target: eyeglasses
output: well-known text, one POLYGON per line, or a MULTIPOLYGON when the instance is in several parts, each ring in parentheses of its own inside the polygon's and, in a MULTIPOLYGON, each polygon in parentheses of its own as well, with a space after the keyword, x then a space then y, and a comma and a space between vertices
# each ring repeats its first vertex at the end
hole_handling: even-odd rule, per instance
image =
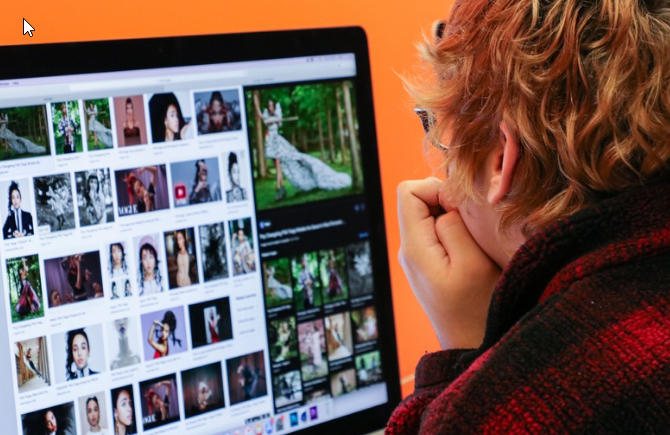
POLYGON ((419 117, 421 121, 424 131, 426 135, 426 139, 435 147, 442 151, 448 151, 449 147, 435 140, 431 136, 431 131, 435 124, 435 117, 431 112, 426 109, 416 106, 413 110, 419 117))

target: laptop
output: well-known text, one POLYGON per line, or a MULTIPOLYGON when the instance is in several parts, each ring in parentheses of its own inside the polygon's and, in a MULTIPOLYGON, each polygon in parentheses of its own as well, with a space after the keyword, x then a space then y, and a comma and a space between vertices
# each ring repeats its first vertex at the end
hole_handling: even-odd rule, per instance
POLYGON ((7 381, 0 415, 4 434, 112 434, 167 433, 196 435, 310 433, 362 434, 381 429, 401 398, 367 43, 360 27, 279 32, 0 47, 0 132, 0 277, 0 376, 7 381))

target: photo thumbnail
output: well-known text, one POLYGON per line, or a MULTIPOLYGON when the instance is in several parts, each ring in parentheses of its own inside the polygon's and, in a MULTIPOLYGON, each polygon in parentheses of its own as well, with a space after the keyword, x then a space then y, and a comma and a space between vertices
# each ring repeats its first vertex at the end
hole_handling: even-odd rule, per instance
POLYGON ((169 209, 169 205, 167 178, 165 165, 160 165, 156 166, 149 166, 115 171, 118 212, 119 216, 129 216, 137 214, 169 209))
POLYGON ((130 259, 127 242, 121 241, 119 242, 111 243, 106 250, 107 258, 106 265, 106 270, 110 279, 115 279, 128 277, 130 272, 129 257, 130 259))
POLYGON ((111 389, 111 399, 112 413, 115 429, 114 435, 132 435, 137 434, 136 413, 134 403, 134 391, 132 385, 111 389))
POLYGON ((47 114, 45 105, 8 108, 0 108, 0 161, 48 156, 52 153, 49 141, 47 114))
POLYGON ((53 135, 55 144, 56 155, 58 155, 78 152, 79 153, 83 151, 83 143, 79 101, 66 101, 68 102, 51 103, 53 135))
POLYGON ((256 206, 259 210, 326 200, 349 195, 361 194, 363 190, 363 179, 361 161, 361 146, 358 135, 358 124, 355 112, 356 104, 355 88, 350 80, 249 90, 245 91, 249 140, 253 155, 253 166, 256 206))
POLYGON ((354 324, 355 332, 355 342, 358 344, 377 339, 378 337, 377 320, 376 311, 373 305, 365 308, 357 310, 353 310, 351 313, 351 317, 354 324))
POLYGON ((88 327, 75 329, 64 333, 53 334, 52 341, 52 349, 54 369, 54 375, 56 383, 62 383, 66 381, 71 381, 97 375, 106 371, 106 360, 104 350, 104 338, 101 324, 88 327))
POLYGON ((301 402, 303 399, 303 394, 301 378, 299 370, 294 370, 274 377, 274 393, 275 407, 279 409, 286 406, 301 402))
POLYGON ((288 258, 282 258, 264 261, 262 265, 263 271, 266 305, 268 309, 278 306, 293 303, 293 289, 291 285, 291 264, 288 258))
POLYGON ((200 226, 199 229, 204 282, 212 281, 229 277, 229 271, 225 232, 225 224, 222 222, 213 224, 200 226))
POLYGON ((140 382, 139 386, 141 398, 142 420, 144 432, 145 431, 172 423, 180 420, 180 408, 178 391, 175 373, 158 378, 140 382))
POLYGON ((295 306, 297 311, 308 310, 322 305, 321 286, 321 281, 317 278, 319 267, 318 257, 316 252, 311 252, 292 258, 291 263, 292 276, 294 285, 294 294, 295 306))
POLYGON ((63 404, 24 414, 22 418, 23 435, 49 434, 66 435, 76 435, 76 423, 74 407, 74 402, 63 404))
POLYGON ((130 278, 124 278, 120 279, 111 281, 110 290, 109 292, 110 300, 117 300, 123 298, 128 298, 133 296, 133 289, 132 284, 130 278))
POLYGON ((267 385, 266 380, 264 355, 263 351, 259 351, 253 353, 233 358, 226 361, 230 402, 233 405, 267 395, 267 385))
POLYGON ((356 356, 355 361, 358 383, 359 387, 362 387, 381 382, 383 381, 380 353, 379 350, 365 354, 356 356))
POLYGON ((171 309, 161 310, 154 312, 141 315, 142 334, 141 337, 146 337, 144 343, 144 360, 147 361, 177 354, 187 351, 186 332, 184 310, 183 306, 179 306, 171 309))
POLYGON ((111 114, 109 98, 101 98, 103 99, 84 100, 83 103, 86 120, 85 127, 88 147, 88 151, 102 150, 113 148, 113 138, 111 128, 111 114))
POLYGON ((256 271, 256 258, 254 250, 253 231, 251 220, 250 218, 240 219, 229 221, 229 228, 231 237, 233 266, 233 273, 235 276, 249 273, 256 271))
POLYGON ((75 172, 75 179, 80 225, 81 227, 114 222, 114 205, 111 182, 110 169, 98 169, 94 170, 75 172))
POLYGON ((181 379, 183 394, 185 418, 190 418, 224 408, 225 404, 223 385, 222 369, 221 362, 217 362, 205 366, 183 371, 181 374, 181 379))
POLYGON ((283 319, 268 321, 268 329, 270 358, 273 363, 290 360, 298 357, 298 343, 295 317, 290 317, 283 319))
POLYGON ((298 337, 303 380, 306 381, 326 376, 328 372, 324 323, 322 319, 312 321, 298 324, 298 337))
POLYGON ((45 276, 49 307, 53 308, 68 304, 90 300, 104 297, 100 257, 100 252, 93 252, 81 253, 45 260, 44 262, 45 276))
POLYGON ((30 391, 37 390, 51 385, 51 381, 47 343, 46 337, 37 337, 37 338, 21 341, 14 343, 14 357, 16 361, 16 365, 19 393, 24 393, 30 391))
POLYGON ((172 289, 194 285, 199 283, 198 271, 196 253, 196 248, 195 233, 193 227, 184 229, 169 231, 164 233, 168 273, 169 288, 172 289))
POLYGON ((31 255, 22 257, 6 260, 9 299, 12 323, 44 317, 44 313, 42 283, 40 269, 40 263, 38 255, 31 255))
POLYGON ((146 144, 148 143, 148 139, 146 127, 146 119, 143 99, 143 95, 134 95, 136 96, 114 97, 114 109, 118 146, 121 147, 146 144))
POLYGON ((134 317, 127 317, 114 320, 107 325, 107 345, 109 353, 110 369, 114 370, 132 366, 140 363, 142 351, 140 341, 141 334, 139 320, 134 317))
POLYGON ((332 374, 330 382, 331 388, 332 397, 337 397, 354 391, 357 389, 356 374, 355 370, 351 368, 332 374))
POLYGON ((3 229, 3 240, 25 237, 34 235, 35 230, 32 211, 32 196, 28 180, 15 180, 0 182, 0 193, 6 192, 8 208, 0 207, 0 221, 4 222, 3 229))
POLYGON ((230 303, 229 297, 225 297, 220 299, 194 304, 189 306, 189 314, 191 331, 192 345, 194 349, 200 347, 224 341, 233 337, 230 303))
POLYGON ((180 207, 217 201, 221 201, 221 186, 218 159, 217 157, 174 163, 171 164, 171 172, 174 201, 175 207, 180 207))
POLYGON ((222 90, 199 92, 194 92, 194 104, 196 113, 198 133, 201 135, 215 133, 241 130, 241 115, 239 91, 235 89, 222 90))
POLYGON ((365 241, 347 246, 346 251, 348 281, 350 290, 351 297, 358 297, 372 294, 374 290, 371 255, 369 242, 365 241))
POLYGON ((74 229, 76 225, 74 213, 74 202, 72 194, 72 186, 70 173, 61 174, 39 177, 35 177, 33 180, 36 204, 37 222, 37 227, 48 226, 51 232, 74 229))
POLYGON ((344 250, 343 248, 324 250, 319 252, 320 263, 319 266, 319 273, 322 285, 323 293, 323 301, 324 305, 348 299, 348 290, 346 270, 346 262, 344 250))
POLYGON ((349 320, 349 312, 330 315, 325 317, 325 323, 328 354, 328 358, 330 362, 343 358, 352 356, 352 333, 351 324, 349 320))
POLYGON ((152 136, 152 143, 159 143, 190 139, 194 137, 194 128, 192 118, 191 106, 189 102, 189 94, 186 90, 177 92, 159 93, 151 96, 148 104, 149 108, 152 136))
POLYGON ((104 392, 99 392, 79 398, 78 403, 78 407, 79 411, 81 432, 87 435, 92 434, 106 435, 110 433, 109 431, 110 427, 108 417, 108 406, 107 397, 104 392))
POLYGON ((134 238, 134 251, 137 255, 138 268, 137 277, 139 296, 145 296, 160 293, 165 290, 164 273, 162 272, 163 256, 163 252, 161 244, 163 238, 158 233, 134 238))
POLYGON ((238 151, 229 151, 224 161, 225 166, 227 170, 227 174, 225 178, 226 182, 226 200, 228 204, 243 201, 249 199, 248 177, 249 171, 248 166, 248 162, 245 151, 240 150, 238 151))

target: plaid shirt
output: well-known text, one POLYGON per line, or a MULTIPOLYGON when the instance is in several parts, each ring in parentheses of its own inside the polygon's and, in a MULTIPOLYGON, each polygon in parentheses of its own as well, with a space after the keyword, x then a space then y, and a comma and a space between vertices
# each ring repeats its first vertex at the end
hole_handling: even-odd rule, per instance
POLYGON ((397 407, 386 428, 386 434, 556 434, 569 433, 592 434, 670 434, 670 182, 664 180, 611 197, 548 227, 531 238, 518 250, 497 284, 490 307, 484 341, 480 349, 448 350, 425 355, 416 368, 415 391, 397 407))

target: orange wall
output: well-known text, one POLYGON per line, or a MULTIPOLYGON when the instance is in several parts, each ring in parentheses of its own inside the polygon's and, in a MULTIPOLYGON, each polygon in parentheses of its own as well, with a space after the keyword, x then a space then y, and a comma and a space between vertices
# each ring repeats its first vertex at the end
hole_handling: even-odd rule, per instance
MULTIPOLYGON (((386 214, 393 294, 398 332, 399 357, 404 396, 413 389, 412 375, 417 361, 424 352, 438 350, 438 344, 427 319, 413 296, 397 260, 399 244, 395 188, 401 180, 426 176, 429 172, 422 156, 422 129, 412 110, 412 103, 405 93, 397 74, 409 72, 417 60, 414 43, 421 39, 422 30, 429 30, 433 21, 446 16, 453 0, 423 0, 419 2, 341 0, 333 2, 317 2, 313 0, 274 1, 264 0, 250 2, 238 1, 112 0, 87 1, 71 0, 54 2, 5 0, 0 17, 0 45, 220 33, 352 25, 360 25, 367 31, 370 45, 372 75, 381 161, 383 192, 386 214), (21 35, 23 17, 35 28, 33 37, 21 35)), ((16 61, 11 59, 0 59, 3 63, 16 61)))

